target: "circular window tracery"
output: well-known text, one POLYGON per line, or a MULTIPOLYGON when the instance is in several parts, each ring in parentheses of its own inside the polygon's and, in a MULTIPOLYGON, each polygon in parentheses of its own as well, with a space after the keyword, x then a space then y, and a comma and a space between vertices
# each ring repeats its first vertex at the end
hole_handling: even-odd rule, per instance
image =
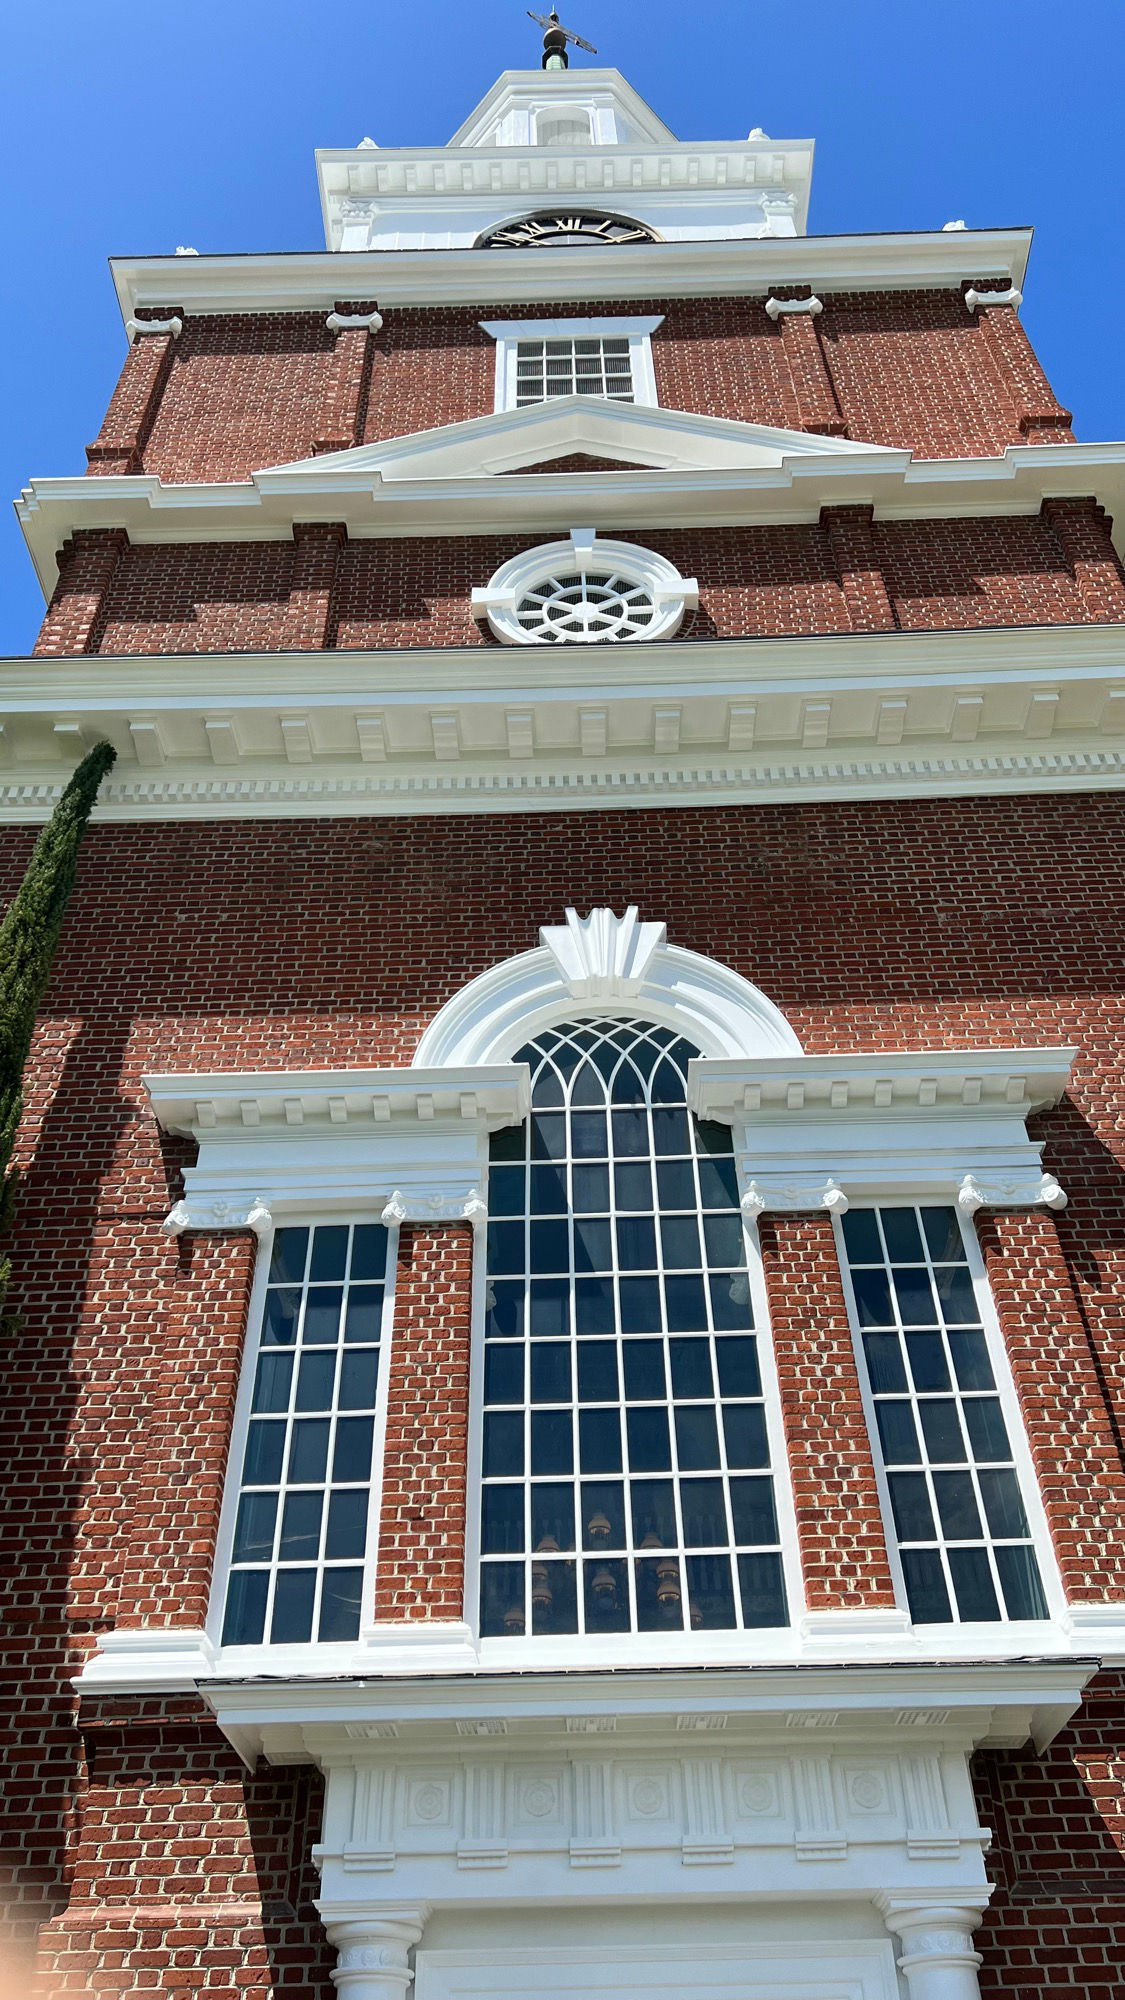
POLYGON ((592 531, 573 531, 569 541, 528 550, 500 568, 485 589, 473 590, 473 612, 486 615, 493 634, 505 644, 594 644, 668 637, 679 628, 686 610, 699 602, 695 579, 684 579, 667 559, 633 544, 599 540, 592 531))

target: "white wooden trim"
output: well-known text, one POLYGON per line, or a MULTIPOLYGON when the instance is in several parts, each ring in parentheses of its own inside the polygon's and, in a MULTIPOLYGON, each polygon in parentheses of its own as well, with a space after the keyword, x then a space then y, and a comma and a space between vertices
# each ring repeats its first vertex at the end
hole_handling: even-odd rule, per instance
POLYGON ((516 348, 521 340, 628 338, 633 406, 658 407, 658 401, 650 338, 663 322, 664 315, 645 317, 557 318, 520 322, 480 321, 481 329, 496 341, 495 412, 516 410, 516 348))
POLYGON ((686 1907, 681 1915, 686 1940, 678 1950, 674 1944, 543 1947, 497 1945, 495 1949, 417 1951, 415 2000, 524 2000, 532 1992, 546 2000, 582 2000, 582 1995, 613 1996, 619 2000, 772 2000, 899 2000, 893 1948, 889 1940, 808 1940, 781 1942, 755 1937, 738 1944, 710 1943, 691 1933, 700 1920, 686 1907))

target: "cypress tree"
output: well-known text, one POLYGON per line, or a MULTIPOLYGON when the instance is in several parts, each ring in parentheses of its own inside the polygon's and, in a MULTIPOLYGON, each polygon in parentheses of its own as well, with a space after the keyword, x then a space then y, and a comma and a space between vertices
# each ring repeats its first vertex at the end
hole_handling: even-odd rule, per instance
MULTIPOLYGON (((9 1226, 19 1176, 10 1164, 22 1107, 23 1074, 31 1044, 38 1009, 46 989, 68 901, 74 884, 80 846, 102 778, 116 760, 116 750, 106 741, 95 746, 76 769, 37 840, 21 884, 0 923, 0 1175, 0 1234, 9 1226)), ((0 1311, 7 1288, 11 1263, 0 1257, 0 1311)))

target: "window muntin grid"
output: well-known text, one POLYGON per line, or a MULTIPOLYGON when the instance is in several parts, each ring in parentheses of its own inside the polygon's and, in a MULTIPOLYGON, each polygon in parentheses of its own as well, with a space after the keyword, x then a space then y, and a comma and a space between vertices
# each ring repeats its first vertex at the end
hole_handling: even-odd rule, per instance
POLYGON ((544 577, 522 595, 516 606, 517 623, 535 643, 588 643, 643 637, 656 618, 656 606, 648 587, 618 571, 596 572, 576 571, 544 577))
POLYGON ((877 1427, 875 1447, 882 1458, 912 1620, 920 1624, 1044 1619, 1048 1616, 1041 1576, 957 1211, 952 1207, 851 1207, 841 1223, 861 1349, 877 1427))
POLYGON ((515 406, 522 407, 565 395, 596 395, 630 403, 635 398, 629 337, 606 336, 521 338, 516 343, 515 374, 515 406))
POLYGON ((772 1471, 730 1130, 693 1119, 686 1107, 686 1064, 698 1052, 671 1030, 641 1020, 581 1021, 544 1032, 518 1055, 533 1068, 532 1113, 525 1126, 495 1134, 491 1147, 484 1373, 480 1616, 482 1637, 763 1628, 788 1623, 772 1471))
POLYGON ((358 1637, 369 1524, 380 1340, 386 1288, 387 1229, 379 1223, 326 1223, 278 1228, 273 1238, 240 1479, 222 1637, 223 1646, 351 1640, 358 1637))

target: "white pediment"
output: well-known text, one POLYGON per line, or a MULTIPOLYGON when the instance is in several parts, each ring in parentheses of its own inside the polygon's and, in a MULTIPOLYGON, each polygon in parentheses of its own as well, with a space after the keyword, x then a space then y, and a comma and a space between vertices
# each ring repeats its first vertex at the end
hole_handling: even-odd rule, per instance
POLYGON ((629 465, 669 471, 783 471, 791 461, 879 460, 886 468, 906 462, 910 455, 890 448, 784 428, 702 416, 693 413, 572 396, 373 443, 257 472, 253 479, 263 492, 273 485, 290 486, 305 475, 319 486, 327 479, 371 481, 457 479, 510 472, 580 454, 629 465))

